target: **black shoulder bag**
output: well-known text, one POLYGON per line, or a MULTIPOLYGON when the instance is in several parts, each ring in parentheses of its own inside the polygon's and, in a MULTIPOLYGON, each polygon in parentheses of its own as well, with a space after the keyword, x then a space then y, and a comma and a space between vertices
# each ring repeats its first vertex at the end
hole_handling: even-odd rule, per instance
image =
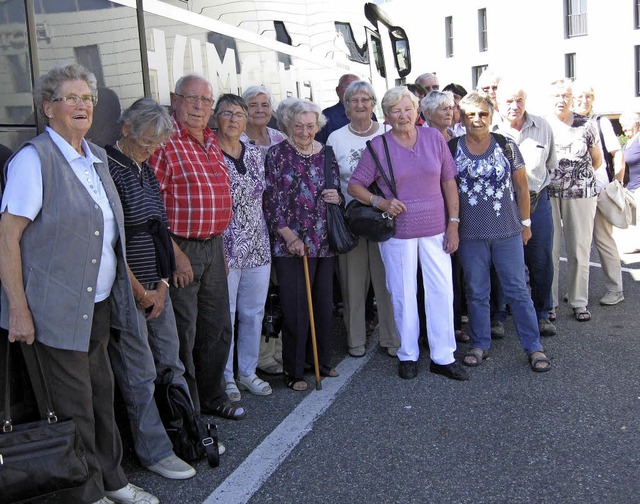
MULTIPOLYGON (((339 204, 326 204, 327 231, 329 244, 332 250, 338 253, 345 253, 354 249, 358 243, 358 237, 351 232, 346 223, 345 210, 343 202, 339 204)), ((325 148, 325 189, 333 189, 333 178, 332 167, 334 156, 333 150, 328 144, 325 148)))
MULTIPOLYGON (((371 241, 380 242, 386 241, 394 235, 395 229, 395 221, 393 217, 387 213, 375 207, 364 204, 354 199, 347 205, 346 212, 347 222, 350 230, 355 234, 363 237, 371 241)), ((370 151, 377 168, 385 183, 389 188, 396 199, 397 197, 396 186, 386 138, 382 136, 386 159, 389 172, 389 178, 385 173, 377 155, 371 144, 371 141, 367 141, 367 149, 370 151)), ((383 194, 375 182, 368 188, 370 192, 379 196, 383 194)))
POLYGON ((5 401, 4 416, 0 436, 0 502, 20 502, 81 486, 88 480, 88 469, 85 457, 84 445, 73 420, 58 418, 53 410, 46 379, 41 366, 35 346, 23 346, 28 364, 36 363, 28 366, 31 382, 38 399, 44 402, 38 406, 46 411, 42 420, 16 425, 11 421, 10 406, 10 362, 9 355, 12 344, 8 343, 5 376, 5 401))

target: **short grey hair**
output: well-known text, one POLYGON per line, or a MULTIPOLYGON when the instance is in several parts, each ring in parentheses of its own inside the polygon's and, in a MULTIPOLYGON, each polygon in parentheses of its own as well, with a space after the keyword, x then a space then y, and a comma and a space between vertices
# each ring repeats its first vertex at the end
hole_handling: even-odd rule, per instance
POLYGON ((626 111, 621 114, 619 118, 619 122, 623 129, 632 129, 635 125, 640 126, 640 117, 637 113, 630 111, 626 111))
POLYGON ((381 104, 385 117, 388 117, 391 108, 398 104, 404 97, 409 97, 416 111, 418 107, 418 98, 405 86, 397 86, 389 89, 383 97, 381 104))
POLYGON ((151 98, 140 98, 122 113, 119 120, 121 126, 127 125, 131 134, 134 139, 140 138, 149 128, 154 139, 167 139, 173 134, 173 123, 169 114, 165 109, 151 98))
POLYGON ((420 75, 416 78, 415 83, 416 84, 424 86, 425 85, 421 83, 428 80, 436 79, 434 80, 438 81, 437 75, 434 73, 427 72, 420 75))
POLYGON ((204 82, 208 85, 210 90, 213 96, 213 88, 209 80, 202 75, 197 73, 189 73, 179 78, 175 85, 175 94, 183 94, 183 89, 188 83, 196 81, 200 82, 204 82))
POLYGON ((309 112, 316 114, 318 128, 322 128, 326 123, 326 119, 322 112, 320 106, 310 101, 297 98, 288 98, 282 101, 278 108, 277 115, 278 123, 281 128, 290 138, 293 130, 293 123, 300 114, 309 112))
POLYGON ((36 82, 33 91, 33 95, 37 110, 44 116, 43 102, 49 102, 58 97, 59 89, 64 82, 79 80, 85 81, 90 90, 91 95, 97 98, 98 94, 97 87, 97 81, 95 75, 83 66, 75 63, 57 65, 52 68, 45 74, 39 77, 36 82))
POLYGON ((571 80, 569 79, 559 79, 552 82, 551 85, 552 90, 554 91, 558 89, 561 89, 570 93, 573 94, 573 84, 571 80))
POLYGON ((371 84, 366 81, 360 80, 351 83, 347 88, 344 95, 344 100, 345 104, 350 100, 352 96, 356 94, 361 92, 367 95, 371 99, 374 107, 377 102, 375 92, 371 84))
POLYGON ((493 102, 490 97, 483 94, 481 94, 476 91, 472 91, 460 100, 459 104, 459 108, 462 114, 466 114, 468 107, 473 106, 478 107, 482 105, 487 105, 489 111, 492 116, 494 112, 494 107, 493 102))
POLYGON ((268 98, 272 109, 274 108, 274 99, 272 94, 265 86, 259 85, 251 86, 246 89, 242 95, 242 97, 247 103, 251 99, 261 94, 265 94, 268 98))
POLYGON ((421 109, 425 115, 428 111, 430 113, 435 112, 436 109, 441 106, 449 106, 453 107, 455 104, 453 93, 450 91, 446 91, 442 92, 433 90, 419 102, 421 109))

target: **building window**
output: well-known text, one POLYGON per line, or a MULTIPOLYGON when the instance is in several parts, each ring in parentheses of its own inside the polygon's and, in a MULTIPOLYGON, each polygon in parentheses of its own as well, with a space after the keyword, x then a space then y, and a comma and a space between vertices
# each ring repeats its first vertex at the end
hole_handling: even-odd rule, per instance
POLYGON ((566 53, 565 56, 565 77, 569 79, 575 79, 576 75, 576 53, 566 53))
POLYGON ((634 0, 634 28, 639 30, 640 26, 640 0, 634 0))
POLYGON ((446 57, 449 58, 453 57, 453 29, 452 16, 450 16, 445 18, 445 26, 446 48, 446 57))
POLYGON ((565 0, 566 22, 566 38, 570 38, 574 37, 587 35, 587 0, 565 0))
POLYGON ((472 88, 475 89, 477 88, 477 84, 481 74, 488 68, 488 65, 478 65, 480 66, 476 66, 472 67, 472 88))
POLYGON ((640 97, 640 46, 635 46, 634 49, 635 71, 635 96, 640 97))
POLYGON ((486 8, 478 9, 478 24, 479 46, 479 51, 484 52, 488 50, 487 24, 486 8))

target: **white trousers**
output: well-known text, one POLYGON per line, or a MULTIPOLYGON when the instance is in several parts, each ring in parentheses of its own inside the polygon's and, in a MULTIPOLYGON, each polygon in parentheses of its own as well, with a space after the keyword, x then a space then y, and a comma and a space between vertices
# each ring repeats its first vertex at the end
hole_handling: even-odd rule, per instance
POLYGON ((401 361, 417 361, 419 357, 419 322, 417 300, 417 274, 418 260, 421 267, 425 294, 426 321, 431 360, 437 364, 446 365, 454 362, 454 353, 456 346, 453 319, 453 292, 451 258, 443 249, 444 233, 435 236, 409 239, 399 239, 393 238, 379 245, 386 272, 387 288, 391 296, 395 321, 400 341, 398 357, 401 361))

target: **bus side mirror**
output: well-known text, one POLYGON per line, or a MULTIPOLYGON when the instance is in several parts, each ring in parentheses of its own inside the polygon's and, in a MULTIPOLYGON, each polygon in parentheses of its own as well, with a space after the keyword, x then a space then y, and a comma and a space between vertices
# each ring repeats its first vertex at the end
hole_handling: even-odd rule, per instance
POLYGON ((399 75, 402 78, 408 75, 411 71, 411 60, 409 42, 405 30, 394 25, 389 31, 394 57, 395 65, 399 75))

